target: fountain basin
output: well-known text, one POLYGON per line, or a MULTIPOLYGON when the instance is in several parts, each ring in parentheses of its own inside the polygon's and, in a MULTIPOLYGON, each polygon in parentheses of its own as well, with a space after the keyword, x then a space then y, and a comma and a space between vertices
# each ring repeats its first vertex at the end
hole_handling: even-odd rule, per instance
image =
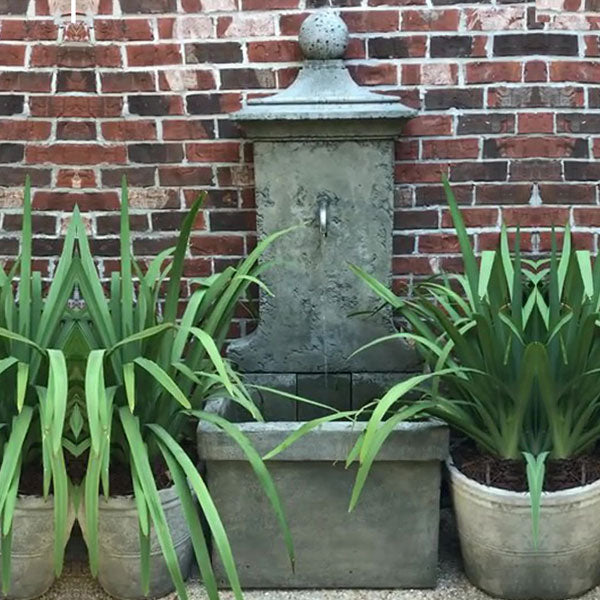
MULTIPOLYGON (((365 424, 327 423, 306 435, 267 464, 279 492, 291 531, 296 553, 296 569, 292 571, 278 524, 261 486, 241 449, 224 433, 208 423, 200 423, 197 434, 199 455, 205 466, 208 486, 225 526, 237 564, 242 586, 247 588, 423 588, 435 586, 437 575, 439 508, 441 463, 448 455, 448 429, 437 421, 400 424, 379 452, 357 506, 351 514, 348 507, 357 466, 345 469, 345 459, 365 424)), ((302 422, 241 422, 238 406, 227 399, 212 403, 209 409, 239 423, 240 428, 260 454, 264 455, 301 426, 302 422)), ((220 585, 226 588, 227 582, 219 557, 213 553, 213 565, 220 585)))

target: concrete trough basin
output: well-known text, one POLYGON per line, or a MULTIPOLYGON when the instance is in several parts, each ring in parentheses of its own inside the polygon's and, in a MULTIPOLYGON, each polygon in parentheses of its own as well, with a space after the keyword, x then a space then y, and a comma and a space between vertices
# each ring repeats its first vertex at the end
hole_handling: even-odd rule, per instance
MULTIPOLYGON (((224 433, 207 423, 201 423, 198 430, 198 451, 206 470, 207 482, 228 534, 243 588, 425 588, 435 586, 437 577, 439 511, 441 464, 448 454, 448 430, 440 423, 431 421, 400 424, 385 443, 375 461, 358 505, 351 514, 347 511, 357 467, 345 468, 345 459, 365 425, 345 422, 323 424, 267 463, 280 495, 295 545, 296 565, 292 571, 278 523, 260 484, 239 446, 224 433)), ((238 425, 261 455, 266 454, 302 425, 298 422, 248 422, 238 425)), ((211 408, 231 419, 236 407, 227 400, 211 408)), ((213 561, 219 583, 226 588, 227 583, 219 557, 214 552, 213 561)))

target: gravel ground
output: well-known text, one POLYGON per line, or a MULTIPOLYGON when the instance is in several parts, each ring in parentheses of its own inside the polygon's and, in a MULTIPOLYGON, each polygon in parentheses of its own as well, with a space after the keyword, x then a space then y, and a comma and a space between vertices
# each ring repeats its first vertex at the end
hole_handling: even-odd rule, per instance
MULTIPOLYGON (((452 517, 449 510, 443 510, 440 532, 440 574, 437 588, 433 590, 306 590, 280 591, 249 591, 244 594, 245 600, 489 600, 491 597, 470 585, 463 574, 459 549, 452 517)), ((91 577, 85 561, 80 558, 83 554, 79 545, 70 548, 70 557, 61 578, 40 600, 109 600, 110 598, 91 577)), ((189 589, 190 600, 207 600, 202 584, 190 580, 189 589)), ((579 598, 581 600, 600 600, 600 587, 579 598)), ((232 594, 223 591, 222 596, 223 600, 232 600, 232 594)), ((175 600, 177 595, 173 594, 161 600, 175 600)))

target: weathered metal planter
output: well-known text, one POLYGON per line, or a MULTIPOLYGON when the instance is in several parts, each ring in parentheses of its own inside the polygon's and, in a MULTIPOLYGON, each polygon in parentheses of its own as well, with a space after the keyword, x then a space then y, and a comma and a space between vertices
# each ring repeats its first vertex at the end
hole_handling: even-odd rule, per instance
MULTIPOLYGON (((139 535, 138 515, 134 499, 130 497, 112 497, 107 500, 101 498, 99 505, 99 564, 98 581, 105 591, 113 597, 126 599, 143 598, 142 590, 140 561, 141 557, 139 535)), ((193 555, 193 549, 182 507, 174 487, 158 491, 178 558, 180 567, 184 578, 189 576, 193 555)), ((150 592, 147 598, 156 598, 161 597, 173 591, 174 587, 153 528, 151 536, 150 577, 150 592)), ((85 519, 81 517, 80 522, 85 537, 85 519)))
POLYGON ((465 476, 449 461, 449 465, 452 493, 465 569, 468 577, 474 585, 495 596, 508 599, 560 600, 582 594, 600 583, 600 482, 560 492, 545 493, 542 498, 539 543, 537 551, 533 546, 529 494, 512 492, 480 484, 465 476))
MULTIPOLYGON (((399 426, 382 448, 374 464, 357 507, 350 515, 348 507, 356 469, 345 469, 344 461, 365 424, 325 423, 298 441, 267 464, 281 497, 296 551, 296 569, 292 573, 281 533, 270 505, 260 484, 241 450, 227 435, 206 423, 201 423, 198 432, 199 457, 205 464, 209 489, 222 518, 235 556, 242 585, 247 588, 369 588, 432 587, 436 584, 441 461, 447 456, 448 434, 446 427, 438 422, 407 423, 399 426)), ((302 425, 297 422, 241 423, 241 429, 262 456, 302 425)), ((218 554, 213 552, 213 562, 220 586, 228 585, 218 554)), ((227 414, 227 403, 218 411, 227 414)))
MULTIPOLYGON (((11 584, 8 598, 20 599, 24 600, 39 597, 51 587, 55 579, 53 558, 54 544, 54 519, 53 515, 54 505, 52 497, 45 500, 41 497, 33 496, 20 496, 17 501, 14 515, 11 560, 11 584)), ((69 532, 74 521, 73 517, 69 522, 69 532)))

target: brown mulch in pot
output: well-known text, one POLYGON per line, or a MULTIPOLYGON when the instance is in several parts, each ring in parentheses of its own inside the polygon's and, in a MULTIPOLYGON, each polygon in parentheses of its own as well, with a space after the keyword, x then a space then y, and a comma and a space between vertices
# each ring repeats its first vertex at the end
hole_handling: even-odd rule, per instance
MULTIPOLYGON (((482 452, 472 441, 464 441, 456 445, 452 452, 454 463, 459 470, 470 478, 482 484, 512 491, 523 492, 528 490, 526 474, 526 466, 524 461, 504 460, 488 453, 482 452)), ((566 460, 547 460, 544 490, 550 492, 570 489, 595 482, 600 479, 600 449, 596 448, 591 452, 566 460)))

